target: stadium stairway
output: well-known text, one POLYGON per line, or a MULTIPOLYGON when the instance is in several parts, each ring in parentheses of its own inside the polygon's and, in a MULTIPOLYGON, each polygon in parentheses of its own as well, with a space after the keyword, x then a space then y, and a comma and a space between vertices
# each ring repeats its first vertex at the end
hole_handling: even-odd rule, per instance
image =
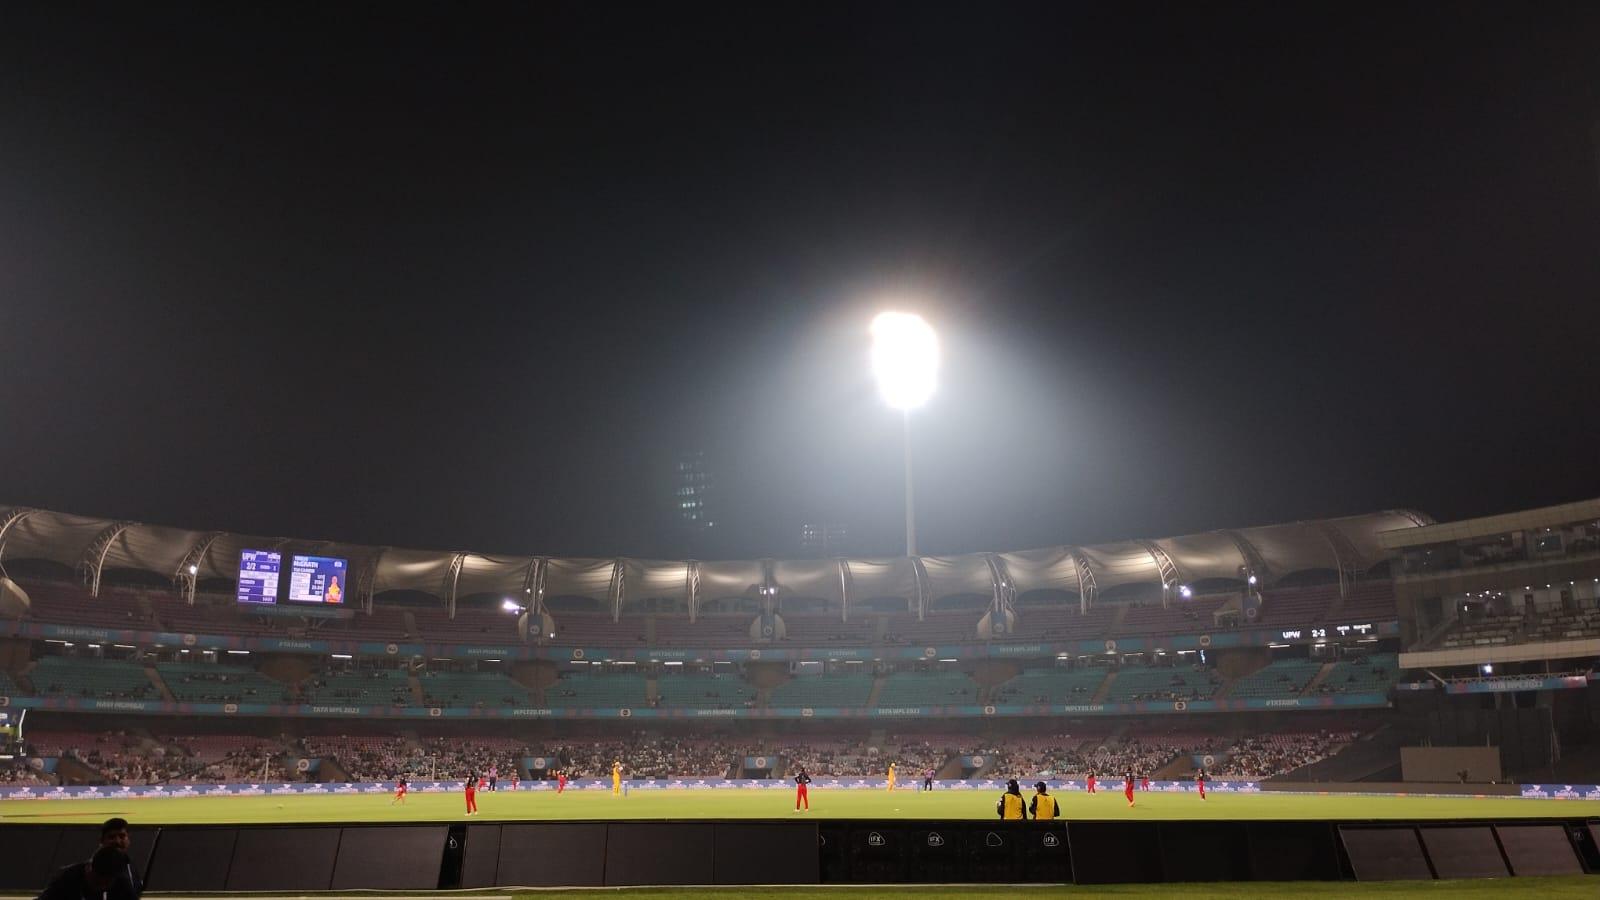
POLYGON ((1317 672, 1302 691, 1302 694, 1308 695, 1324 682, 1337 666, 1337 662, 1328 662, 1323 664, 1317 672))
POLYGON ((879 674, 874 678, 872 687, 865 704, 865 708, 875 708, 878 704, 879 698, 884 686, 886 676, 879 674))
POLYGON ((176 698, 156 668, 153 664, 147 664, 143 669, 150 682, 156 689, 163 700, 167 702, 175 702, 176 698))
POLYGON ((1091 698, 1091 703, 1104 703, 1110 692, 1117 678, 1118 674, 1117 670, 1114 669, 1110 671, 1105 679, 1100 685, 1091 698))

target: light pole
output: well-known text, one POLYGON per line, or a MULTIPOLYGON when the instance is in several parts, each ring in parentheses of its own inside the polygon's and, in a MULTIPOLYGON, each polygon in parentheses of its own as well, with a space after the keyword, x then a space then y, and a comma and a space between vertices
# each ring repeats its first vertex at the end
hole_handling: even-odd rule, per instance
POLYGON ((873 343, 871 357, 873 370, 882 397, 889 406, 902 411, 904 430, 906 556, 916 556, 911 440, 911 410, 925 403, 935 390, 939 358, 938 338, 929 324, 917 314, 898 312, 884 312, 875 317, 871 325, 873 343))

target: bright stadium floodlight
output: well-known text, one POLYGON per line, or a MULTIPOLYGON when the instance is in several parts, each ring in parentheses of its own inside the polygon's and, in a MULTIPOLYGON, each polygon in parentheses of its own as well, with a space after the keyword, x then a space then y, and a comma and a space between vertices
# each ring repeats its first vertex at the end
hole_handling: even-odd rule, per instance
POLYGON ((520 613, 523 609, 523 607, 510 598, 505 598, 502 604, 502 608, 505 612, 512 613, 520 613))
POLYGON ((895 409, 908 410, 923 405, 934 392, 939 361, 939 349, 936 334, 930 325, 918 315, 900 312, 883 312, 873 319, 870 330, 873 340, 871 356, 873 372, 877 380, 880 393, 887 404, 895 409))
POLYGON ((870 327, 872 338, 871 364, 882 397, 889 406, 901 411, 904 423, 904 447, 906 556, 916 556, 910 421, 910 411, 926 403, 935 390, 939 358, 938 339, 932 327, 917 314, 891 311, 881 313, 874 318, 870 327))

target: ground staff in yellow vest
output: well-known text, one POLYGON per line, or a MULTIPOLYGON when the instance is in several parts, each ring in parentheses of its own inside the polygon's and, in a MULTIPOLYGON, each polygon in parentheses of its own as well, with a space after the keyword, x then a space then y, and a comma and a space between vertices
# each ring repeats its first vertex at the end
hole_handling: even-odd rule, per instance
POLYGON ((997 812, 1002 820, 1023 820, 1027 818, 1027 813, 1024 799, 1020 792, 1020 786, 1014 778, 1007 782, 1006 792, 1002 794, 996 805, 997 812))
POLYGON ((1028 809, 1035 820, 1052 820, 1058 817, 1059 810, 1056 798, 1048 794, 1047 785, 1042 781, 1035 784, 1036 793, 1029 803, 1028 809))

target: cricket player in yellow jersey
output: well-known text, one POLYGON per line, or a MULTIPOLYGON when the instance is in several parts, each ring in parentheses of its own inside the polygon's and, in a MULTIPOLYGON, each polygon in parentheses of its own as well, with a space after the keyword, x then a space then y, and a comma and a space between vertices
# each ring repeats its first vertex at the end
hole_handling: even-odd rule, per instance
POLYGON ((891 791, 895 790, 896 782, 896 765, 892 763, 888 766, 887 777, 887 785, 886 790, 891 791))
POLYGON ((621 791, 621 787, 622 769, 620 761, 614 761, 611 773, 612 778, 613 792, 614 795, 620 795, 621 791))

